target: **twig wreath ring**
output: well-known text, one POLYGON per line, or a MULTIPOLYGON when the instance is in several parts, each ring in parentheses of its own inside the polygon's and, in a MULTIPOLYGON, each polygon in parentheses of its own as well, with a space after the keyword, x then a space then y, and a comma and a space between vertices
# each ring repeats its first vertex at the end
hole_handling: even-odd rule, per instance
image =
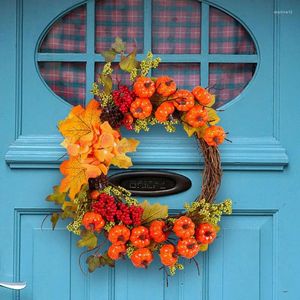
POLYGON ((93 84, 92 92, 94 97, 85 108, 79 105, 72 108, 68 116, 57 125, 64 138, 62 145, 67 151, 69 158, 61 163, 60 170, 64 177, 47 199, 60 206, 60 210, 52 214, 51 220, 54 228, 59 219, 70 219, 67 229, 80 237, 76 246, 88 248, 85 252, 89 254, 86 260, 90 272, 105 265, 113 267, 117 260, 128 257, 136 268, 147 268, 157 253, 166 273, 174 276, 176 269, 183 269, 182 259, 194 259, 199 252, 205 252, 218 235, 219 228, 218 224, 223 213, 231 214, 231 201, 227 200, 218 204, 214 202, 222 177, 221 161, 218 146, 227 138, 223 128, 216 124, 221 120, 213 108, 215 97, 206 89, 198 85, 191 91, 179 88, 174 80, 168 76, 153 78, 147 76, 150 70, 159 66, 160 58, 153 58, 151 51, 142 62, 136 61, 136 49, 125 56, 125 43, 117 37, 115 42, 109 50, 102 52, 106 62, 97 82, 93 84), (121 125, 136 132, 143 130, 148 131, 149 127, 161 123, 169 133, 174 132, 177 124, 182 125, 189 137, 195 136, 199 143, 204 160, 204 167, 201 192, 195 201, 185 204, 183 212, 177 215, 169 215, 168 206, 157 203, 152 204, 147 201, 139 202, 125 189, 109 182, 107 174, 111 165, 121 168, 128 168, 133 165, 126 153, 135 151, 139 143, 136 139, 122 137, 120 131, 121 125), (116 56, 120 56, 119 69, 130 74, 131 85, 122 85, 120 81, 114 89, 112 74, 112 62, 116 56))

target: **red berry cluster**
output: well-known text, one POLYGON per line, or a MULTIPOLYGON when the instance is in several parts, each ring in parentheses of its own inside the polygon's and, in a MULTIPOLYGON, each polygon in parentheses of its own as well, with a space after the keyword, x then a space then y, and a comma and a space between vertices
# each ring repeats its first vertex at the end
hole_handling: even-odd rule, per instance
POLYGON ((115 198, 105 193, 101 193, 98 197, 97 202, 96 202, 92 204, 92 208, 94 212, 101 214, 101 216, 105 218, 107 221, 114 222, 114 218, 117 212, 117 205, 115 199, 115 198))
POLYGON ((133 206, 135 205, 128 206, 127 204, 120 202, 118 204, 118 208, 119 208, 116 214, 117 217, 119 221, 121 221, 126 225, 132 225, 137 226, 141 224, 141 219, 143 212, 143 208, 139 206, 133 206))
POLYGON ((108 221, 111 222, 122 222, 126 225, 130 225, 139 226, 141 223, 141 219, 143 212, 143 208, 139 206, 131 205, 126 204, 122 202, 117 202, 115 198, 105 193, 101 193, 98 197, 96 201, 92 205, 92 210, 97 213, 98 213, 108 221))
POLYGON ((119 86, 118 90, 114 90, 112 93, 112 96, 115 104, 123 114, 129 111, 130 106, 134 99, 134 94, 132 91, 131 92, 127 86, 119 86))

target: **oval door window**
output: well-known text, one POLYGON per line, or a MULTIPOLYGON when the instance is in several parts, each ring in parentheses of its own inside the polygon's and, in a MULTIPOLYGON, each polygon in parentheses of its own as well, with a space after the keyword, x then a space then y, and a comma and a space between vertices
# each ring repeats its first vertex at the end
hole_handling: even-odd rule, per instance
MULTIPOLYGON (((177 82, 179 87, 189 89, 200 83, 205 87, 209 87, 212 93, 216 94, 216 102, 215 107, 223 106, 241 94, 253 77, 258 59, 255 43, 248 30, 237 19, 220 9, 196 0, 153 0, 151 12, 151 28, 144 17, 145 0, 98 0, 94 0, 73 9, 56 19, 41 38, 38 46, 37 61, 39 70, 42 78, 52 92, 72 105, 83 103, 91 97, 90 92, 92 81, 96 77, 105 62, 99 52, 109 48, 117 35, 127 42, 128 51, 132 49, 136 43, 138 53, 144 54, 148 52, 150 44, 153 53, 161 57, 163 61, 158 69, 154 70, 153 76, 164 74, 170 75, 177 82), (208 26, 201 26, 203 18, 207 18, 207 10, 209 10, 208 26), (203 35, 209 36, 207 44, 201 44, 203 35), (94 27, 86 20, 94 19, 94 27), (95 37, 87 39, 87 32, 95 37), (87 9, 88 5, 93 5, 95 9, 87 9), (95 15, 86 15, 91 11, 95 15)), ((115 73, 125 84, 129 81, 128 75, 115 73)))

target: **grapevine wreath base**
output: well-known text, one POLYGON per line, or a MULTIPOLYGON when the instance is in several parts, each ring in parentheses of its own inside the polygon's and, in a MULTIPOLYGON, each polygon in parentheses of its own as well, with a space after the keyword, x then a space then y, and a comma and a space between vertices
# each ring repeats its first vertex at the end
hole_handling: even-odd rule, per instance
POLYGON ((178 88, 173 79, 167 76, 155 78, 147 76, 150 70, 157 67, 160 61, 149 52, 146 58, 139 63, 136 59, 136 50, 125 56, 125 44, 117 37, 111 49, 103 52, 106 62, 97 82, 93 84, 92 92, 94 97, 85 108, 79 105, 72 108, 66 119, 59 122, 58 127, 64 138, 62 146, 66 148, 69 158, 61 163, 60 170, 64 177, 59 186, 54 186, 54 192, 46 199, 59 205, 61 210, 52 214, 51 220, 54 228, 59 219, 72 219, 66 228, 80 237, 77 247, 86 247, 88 269, 91 273, 97 268, 106 265, 113 267, 117 260, 128 257, 136 268, 147 268, 154 258, 154 253, 158 253, 164 270, 169 274, 173 275, 177 269, 183 269, 182 259, 193 259, 200 252, 206 251, 217 236, 222 213, 231 214, 231 200, 226 200, 220 204, 213 203, 221 181, 222 170, 218 147, 224 140, 226 135, 222 127, 216 125, 220 120, 213 106, 215 98, 207 89, 197 86, 191 91, 178 88), (168 132, 174 132, 177 124, 181 124, 189 136, 196 136, 204 159, 204 169, 202 183, 202 191, 195 201, 186 204, 179 215, 168 215, 168 206, 157 203, 151 205, 148 201, 138 202, 125 188, 111 184, 107 176, 110 165, 128 169, 133 163, 125 153, 135 151, 139 142, 135 139, 121 137, 120 126, 136 132, 143 130, 148 131, 150 125, 162 124, 168 132), (131 85, 122 85, 117 77, 118 84, 114 89, 111 64, 117 55, 121 58, 117 66, 121 70, 130 74, 131 85))

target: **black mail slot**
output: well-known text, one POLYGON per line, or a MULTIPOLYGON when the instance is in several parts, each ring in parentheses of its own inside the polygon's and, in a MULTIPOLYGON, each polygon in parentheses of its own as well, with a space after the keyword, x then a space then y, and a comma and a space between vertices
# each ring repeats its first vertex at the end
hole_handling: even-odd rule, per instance
POLYGON ((176 173, 159 171, 142 171, 138 171, 124 172, 113 175, 109 177, 109 181, 115 185, 118 185, 123 187, 130 191, 133 195, 140 196, 154 197, 159 196, 170 195, 179 193, 188 190, 192 184, 190 179, 182 175, 176 173))

